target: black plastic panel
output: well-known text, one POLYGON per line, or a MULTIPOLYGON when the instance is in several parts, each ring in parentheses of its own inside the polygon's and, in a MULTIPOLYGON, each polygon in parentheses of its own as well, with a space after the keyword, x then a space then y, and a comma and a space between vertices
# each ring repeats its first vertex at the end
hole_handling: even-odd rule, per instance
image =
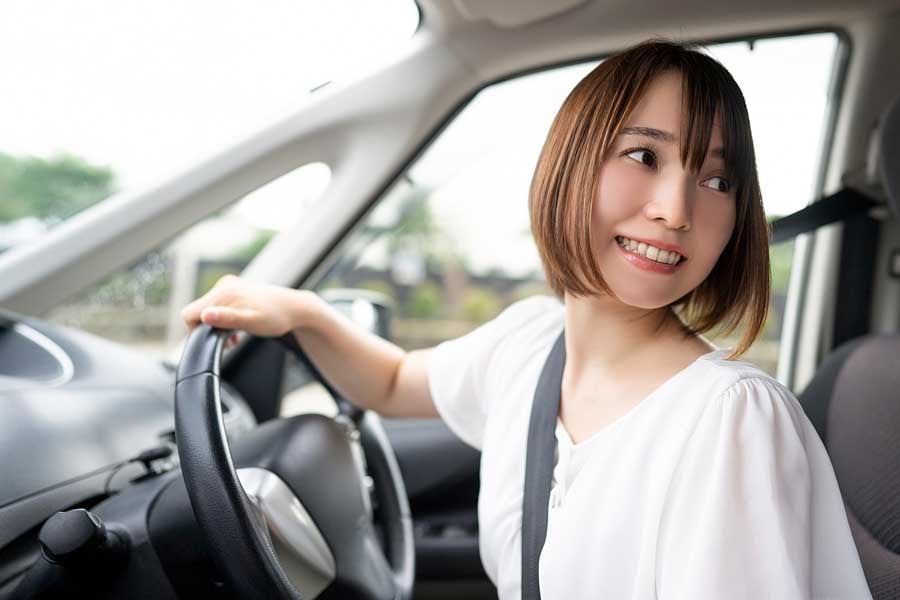
MULTIPOLYGON (((19 386, 8 386, 0 391, 0 421, 5 432, 0 438, 0 455, 5 458, 0 465, 0 507, 18 499, 133 456, 146 448, 159 444, 159 434, 172 426, 173 374, 143 355, 90 335, 69 331, 58 332, 45 329, 41 332, 59 345, 72 358, 74 370, 71 380, 62 385, 54 386, 22 381, 19 386)), ((0 353, 0 364, 12 360, 10 356, 0 353)))
POLYGON ((42 344, 40 338, 36 339, 28 335, 29 330, 25 328, 18 329, 14 326, 0 327, 0 385, 0 389, 30 382, 41 383, 57 379, 65 375, 65 368, 58 358, 42 344))
MULTIPOLYGON (((0 311, 0 332, 11 333, 14 322, 21 322, 49 339, 71 362, 71 377, 57 384, 17 377, 4 379, 0 391, 0 483, 0 549, 54 513, 102 494, 112 466, 172 438, 175 371, 137 351, 89 334, 0 311)), ((256 425, 253 415, 231 386, 224 385, 222 395, 229 407, 226 424, 230 435, 242 433, 256 425)), ((7 343, 0 343, 0 364, 11 368, 24 360, 18 353, 22 346, 12 343, 8 337, 7 343)), ((143 470, 139 465, 129 465, 112 482, 123 484, 143 470)))

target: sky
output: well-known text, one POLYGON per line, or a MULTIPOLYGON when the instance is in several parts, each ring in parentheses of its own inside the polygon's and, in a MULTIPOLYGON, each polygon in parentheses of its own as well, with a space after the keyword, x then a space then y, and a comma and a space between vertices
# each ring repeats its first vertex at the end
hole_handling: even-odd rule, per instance
POLYGON ((178 171, 194 161, 239 140, 301 107, 310 90, 336 76, 350 76, 390 57, 412 35, 418 23, 418 12, 412 0, 317 2, 299 0, 233 1, 192 0, 188 2, 121 0, 4 0, 0 8, 0 99, 0 151, 43 156, 66 150, 93 162, 113 166, 125 187, 137 186, 178 171))
MULTIPOLYGON (((0 8, 0 152, 48 157, 66 151, 114 169, 124 190, 139 187, 172 175, 300 108, 312 87, 369 69, 387 60, 408 41, 419 21, 412 0, 337 2, 326 3, 294 0, 157 2, 130 0, 5 0, 0 8)), ((527 189, 536 159, 550 122, 566 94, 595 62, 533 75, 494 86, 478 95, 411 170, 414 181, 434 186, 433 207, 442 225, 454 231, 480 271, 498 263, 514 270, 535 264, 534 246, 520 231, 527 226, 527 189), (497 235, 483 236, 486 224, 497 235)), ((731 71, 744 92, 750 113, 765 207, 771 215, 795 211, 810 201, 823 130, 827 91, 837 39, 828 33, 757 42, 752 52, 745 42, 710 47, 708 51, 731 71)), ((243 215, 262 228, 284 223, 284 198, 293 192, 310 199, 327 184, 327 169, 318 168, 277 181, 243 201, 243 215)))

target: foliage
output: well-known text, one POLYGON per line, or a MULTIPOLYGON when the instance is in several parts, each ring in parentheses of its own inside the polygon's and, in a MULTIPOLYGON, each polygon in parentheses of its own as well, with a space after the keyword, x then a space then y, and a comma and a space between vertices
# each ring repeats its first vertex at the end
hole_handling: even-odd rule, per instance
POLYGON ((249 262, 266 246, 276 233, 276 230, 266 229, 260 229, 257 233, 255 238, 242 246, 230 254, 228 258, 237 261, 249 262))
POLYGON ((527 280, 518 285, 513 292, 510 300, 510 304, 529 297, 539 295, 544 295, 553 296, 553 292, 544 281, 535 281, 527 280))
POLYGON ((358 283, 356 287, 381 293, 391 298, 395 296, 394 290, 391 285, 384 281, 374 279, 370 279, 358 283))
POLYGON ((438 314, 441 304, 441 297, 440 290, 434 283, 426 282, 415 287, 411 292, 410 297, 405 306, 404 316, 414 318, 433 318, 438 314))
POLYGON ((414 250, 423 255, 427 254, 433 238, 437 230, 434 224, 427 198, 430 192, 428 188, 416 187, 402 201, 396 226, 388 232, 387 247, 388 254, 392 256, 404 250, 414 250))
POLYGON ((137 307, 162 305, 168 302, 171 292, 171 267, 170 260, 160 252, 151 252, 134 265, 109 277, 86 294, 86 303, 95 305, 137 307))
POLYGON ((770 263, 772 279, 772 292, 785 294, 788 288, 794 249, 794 239, 789 241, 770 246, 770 263))
POLYGON ((0 223, 27 217, 34 217, 51 225, 64 220, 111 195, 116 189, 115 177, 111 169, 93 165, 73 155, 61 154, 49 159, 34 157, 16 157, 0 153, 0 223))
POLYGON ((761 333, 760 338, 778 341, 781 331, 779 316, 772 305, 768 314, 761 333))
POLYGON ((195 293, 196 298, 205 294, 216 284, 216 282, 226 275, 231 274, 235 275, 239 274, 240 269, 233 268, 225 264, 219 265, 204 267, 198 274, 195 293))
POLYGON ((433 189, 415 184, 408 193, 397 201, 399 206, 397 219, 393 227, 382 230, 386 238, 386 250, 390 259, 401 253, 412 253, 423 257, 427 271, 433 273, 443 271, 449 263, 460 265, 468 270, 469 260, 458 248, 454 241, 440 225, 435 222, 429 199, 433 189))
POLYGON ((469 287, 465 293, 462 302, 462 316, 469 321, 484 322, 496 316, 501 311, 501 304, 496 294, 488 289, 480 287, 469 287))

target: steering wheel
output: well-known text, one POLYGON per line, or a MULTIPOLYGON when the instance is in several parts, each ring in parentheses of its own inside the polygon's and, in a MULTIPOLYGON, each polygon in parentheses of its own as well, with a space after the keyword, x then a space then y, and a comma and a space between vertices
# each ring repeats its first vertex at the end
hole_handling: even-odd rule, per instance
POLYGON ((339 414, 334 418, 314 413, 272 420, 244 433, 231 450, 224 425, 219 380, 221 354, 229 332, 201 324, 194 329, 186 344, 176 375, 175 402, 176 441, 185 485, 197 521, 215 565, 239 597, 264 599, 357 598, 368 600, 409 600, 414 581, 414 551, 412 525, 404 483, 392 448, 376 414, 353 407, 326 382, 290 333, 279 340, 298 356, 338 402, 339 414), (367 482, 374 482, 375 498, 386 535, 383 550, 373 523, 373 512, 367 482), (372 480, 367 479, 361 461, 365 461, 372 480))

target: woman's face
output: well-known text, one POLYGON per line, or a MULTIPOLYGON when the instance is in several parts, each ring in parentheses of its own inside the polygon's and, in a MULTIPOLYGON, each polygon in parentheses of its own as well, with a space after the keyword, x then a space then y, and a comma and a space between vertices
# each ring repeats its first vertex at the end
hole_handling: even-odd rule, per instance
POLYGON ((733 184, 726 179, 725 164, 720 152, 723 145, 719 114, 713 128, 707 156, 699 172, 695 174, 680 162, 679 147, 682 106, 681 74, 666 71, 651 83, 617 138, 613 141, 607 158, 601 166, 592 209, 592 229, 600 268, 607 283, 621 301, 631 306, 649 309, 662 307, 685 295, 702 283, 713 268, 731 236, 735 224, 736 198, 733 184), (654 240, 679 247, 686 258, 674 268, 624 250, 617 240, 620 235, 635 240, 654 240))

